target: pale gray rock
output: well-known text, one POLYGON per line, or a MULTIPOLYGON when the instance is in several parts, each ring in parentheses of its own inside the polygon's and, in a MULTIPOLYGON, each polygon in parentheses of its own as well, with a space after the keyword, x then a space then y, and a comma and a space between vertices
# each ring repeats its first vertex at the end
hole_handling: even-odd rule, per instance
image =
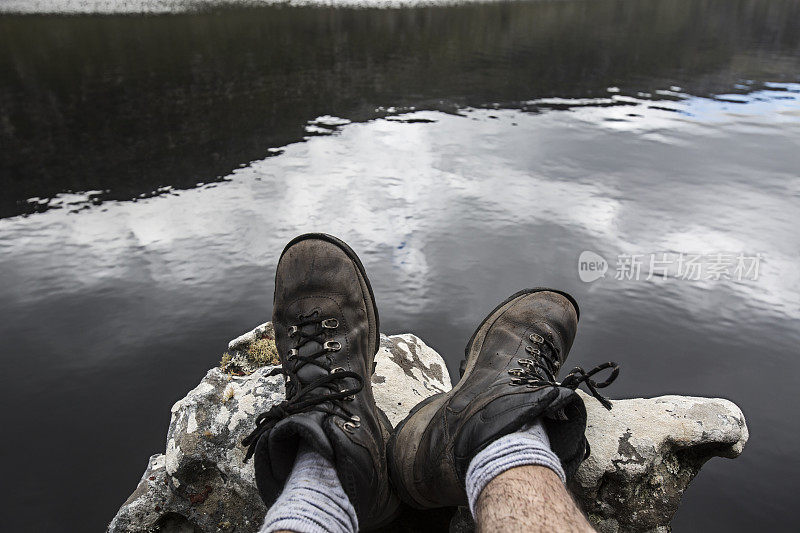
MULTIPOLYGON (((197 386, 173 406, 165 454, 152 456, 138 487, 120 509, 108 528, 112 532, 177 531, 257 531, 266 510, 256 490, 252 462, 243 463, 245 450, 240 441, 253 429, 255 416, 284 399, 283 376, 267 376, 274 367, 261 367, 251 374, 242 376, 230 375, 217 368, 211 369, 197 386)), ((382 336, 380 348, 376 356, 376 370, 372 380, 376 402, 394 424, 406 416, 412 407, 424 398, 451 389, 450 379, 442 357, 413 334, 382 336)), ((230 342, 229 348, 246 350, 249 343, 256 342, 273 331, 268 322, 230 342)))
POLYGON ((243 348, 266 335, 274 335, 274 331, 271 322, 266 322, 232 340, 228 344, 228 350, 238 350, 243 348))
POLYGON ((173 406, 165 453, 155 463, 152 459, 139 486, 108 527, 110 532, 173 531, 179 525, 189 525, 200 531, 256 531, 266 511, 256 490, 252 462, 243 463, 245 449, 240 442, 252 429, 255 416, 284 398, 282 376, 267 376, 272 367, 263 367, 248 376, 231 376, 216 368, 209 371, 199 385, 173 406), (150 478, 156 476, 155 484, 150 478))
POLYGON ((714 457, 735 458, 741 453, 749 437, 744 415, 735 404, 725 399, 678 396, 664 396, 647 399, 615 400, 610 412, 593 398, 584 394, 588 417, 586 435, 591 447, 591 454, 581 465, 570 487, 599 531, 603 533, 626 532, 666 532, 687 487, 705 462, 714 457))
POLYGON ((393 425, 397 425, 417 403, 434 394, 450 391, 451 387, 450 377, 442 357, 419 338, 411 334, 389 336, 381 335, 381 345, 376 357, 376 369, 371 381, 376 403, 386 414, 393 425))
MULTIPOLYGON (((283 398, 283 377, 267 375, 273 367, 262 367, 247 376, 230 375, 217 368, 211 369, 197 386, 173 406, 165 453, 152 456, 136 490, 122 506, 107 530, 112 533, 153 531, 210 532, 223 531, 256 532, 266 511, 255 488, 252 462, 242 463, 245 452, 240 440, 252 429, 255 416, 283 398)), ((685 489, 705 461, 714 456, 735 457, 740 454, 749 434, 740 408, 727 400, 676 396, 613 401, 613 411, 608 411, 592 398, 584 395, 588 414, 587 436, 593 452, 580 468, 570 488, 600 532, 666 532, 685 489)), ((442 356, 412 334, 389 336, 382 336, 372 382, 376 401, 395 425, 422 399, 452 387, 442 356)), ((269 337, 270 324, 264 324, 231 342, 231 349, 247 350, 247 345, 269 337)), ((452 531, 468 532, 473 527, 467 513, 461 512, 451 522, 452 531)), ((407 514, 403 518, 410 527, 394 527, 394 531, 414 530, 431 520, 407 514)))

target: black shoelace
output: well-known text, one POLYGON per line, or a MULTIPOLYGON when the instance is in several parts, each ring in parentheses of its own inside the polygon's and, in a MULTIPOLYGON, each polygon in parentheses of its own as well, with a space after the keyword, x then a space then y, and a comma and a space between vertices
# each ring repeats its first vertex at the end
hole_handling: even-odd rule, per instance
POLYGON ((244 461, 248 461, 254 453, 259 437, 271 429, 281 420, 291 415, 311 410, 327 413, 347 420, 344 429, 360 427, 360 419, 351 413, 341 402, 355 399, 354 395, 363 389, 363 377, 357 373, 340 367, 331 368, 332 359, 325 354, 341 350, 340 342, 327 340, 327 331, 336 329, 339 325, 338 320, 334 318, 321 319, 317 310, 307 315, 301 315, 297 324, 289 327, 289 336, 294 342, 283 366, 276 367, 267 375, 271 376, 283 374, 287 384, 286 400, 274 405, 256 418, 256 428, 241 443, 248 448, 244 461), (329 373, 305 384, 300 382, 297 374, 305 365, 313 365, 325 370, 329 373), (321 347, 309 355, 299 355, 299 350, 310 342, 316 342, 321 347), (358 385, 352 388, 340 389, 339 382, 347 377, 357 380, 358 385), (328 389, 328 393, 311 395, 311 392, 321 388, 328 389), (326 407, 324 403, 328 403, 333 407, 326 407))
POLYGON ((522 368, 515 368, 507 371, 512 376, 511 385, 516 386, 526 385, 530 387, 547 386, 559 386, 566 387, 576 390, 580 384, 584 383, 592 396, 596 399, 609 411, 612 407, 611 402, 599 393, 597 389, 605 388, 617 378, 619 373, 619 365, 613 362, 607 362, 599 365, 587 372, 581 367, 576 367, 566 375, 560 383, 554 379, 559 367, 557 350, 552 343, 539 334, 533 333, 527 338, 535 344, 526 347, 526 352, 532 357, 518 360, 522 368), (604 381, 599 383, 591 378, 596 374, 607 369, 613 369, 609 377, 604 381), (542 347, 548 347, 543 352, 542 347))

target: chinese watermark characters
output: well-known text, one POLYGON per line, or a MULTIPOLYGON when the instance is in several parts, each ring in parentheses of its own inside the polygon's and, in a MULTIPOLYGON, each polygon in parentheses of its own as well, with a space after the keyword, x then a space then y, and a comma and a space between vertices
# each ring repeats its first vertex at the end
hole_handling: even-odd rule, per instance
POLYGON ((591 282, 605 276, 609 270, 613 270, 613 279, 622 281, 657 280, 673 279, 689 281, 755 281, 759 279, 762 254, 728 253, 719 252, 708 254, 658 252, 646 254, 619 254, 613 266, 600 255, 591 251, 585 251, 580 254, 578 261, 578 270, 580 281, 591 282))

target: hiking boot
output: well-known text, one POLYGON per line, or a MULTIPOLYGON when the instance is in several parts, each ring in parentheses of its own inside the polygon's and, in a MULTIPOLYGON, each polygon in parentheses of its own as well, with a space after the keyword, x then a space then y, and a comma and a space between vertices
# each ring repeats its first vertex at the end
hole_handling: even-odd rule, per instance
MULTIPOLYGON (((414 408, 406 419, 397 426, 389 442, 387 454, 393 483, 401 498, 411 505, 420 508, 466 505, 465 477, 471 459, 491 442, 541 417, 547 430, 552 449, 560 459, 569 478, 588 454, 588 444, 585 439, 586 409, 575 388, 584 381, 594 396, 601 398, 596 389, 606 386, 617 377, 618 369, 614 362, 602 365, 587 373, 577 367, 559 384, 555 378, 566 359, 576 333, 579 311, 575 300, 566 293, 542 288, 524 290, 511 296, 485 318, 467 345, 465 365, 461 379, 451 391, 430 397, 414 408), (589 377, 604 368, 614 368, 607 382, 598 384, 589 377)), ((604 405, 610 409, 610 403, 603 398, 604 405)))
POLYGON ((371 385, 375 354, 379 346, 379 320, 372 290, 362 264, 352 249, 339 239, 325 234, 306 234, 296 238, 287 245, 279 260, 276 273, 273 312, 276 345, 282 367, 274 369, 273 374, 282 373, 286 379, 286 400, 257 417, 255 430, 242 443, 249 447, 245 461, 253 455, 257 487, 266 505, 271 506, 280 494, 293 466, 299 445, 303 441, 334 464, 342 487, 356 510, 361 530, 377 527, 392 519, 400 502, 390 488, 384 445, 392 428, 387 416, 375 406, 371 385))

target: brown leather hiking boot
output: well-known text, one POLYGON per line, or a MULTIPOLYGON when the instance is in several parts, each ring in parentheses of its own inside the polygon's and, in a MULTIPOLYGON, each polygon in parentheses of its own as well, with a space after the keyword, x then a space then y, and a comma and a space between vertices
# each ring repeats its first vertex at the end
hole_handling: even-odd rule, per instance
POLYGON ((276 344, 282 367, 277 369, 286 377, 286 400, 258 416, 256 429, 242 442, 249 447, 245 461, 253 455, 257 486, 264 502, 269 508, 279 495, 292 469, 299 445, 303 441, 334 464, 340 481, 356 511, 361 529, 377 527, 391 520, 399 507, 399 500, 390 487, 385 452, 385 443, 392 428, 386 416, 376 407, 371 386, 374 358, 379 346, 379 320, 372 290, 362 264, 352 249, 339 239, 325 234, 306 234, 293 239, 283 251, 276 270, 273 316, 276 344))
POLYGON ((568 354, 576 332, 579 313, 577 303, 567 293, 541 288, 524 290, 511 296, 488 315, 473 335, 466 348, 466 363, 461 380, 451 391, 428 398, 412 410, 407 418, 398 425, 390 439, 387 452, 392 480, 402 499, 411 505, 420 508, 466 505, 465 476, 471 459, 491 442, 541 417, 548 432, 552 449, 560 459, 569 478, 589 452, 585 436, 586 408, 574 389, 583 381, 597 398, 597 389, 607 385, 617 377, 618 369, 614 362, 602 365, 587 373, 577 367, 559 384, 555 379, 568 354), (612 376, 605 382, 598 384, 590 379, 591 375, 605 368, 613 368, 612 376))

